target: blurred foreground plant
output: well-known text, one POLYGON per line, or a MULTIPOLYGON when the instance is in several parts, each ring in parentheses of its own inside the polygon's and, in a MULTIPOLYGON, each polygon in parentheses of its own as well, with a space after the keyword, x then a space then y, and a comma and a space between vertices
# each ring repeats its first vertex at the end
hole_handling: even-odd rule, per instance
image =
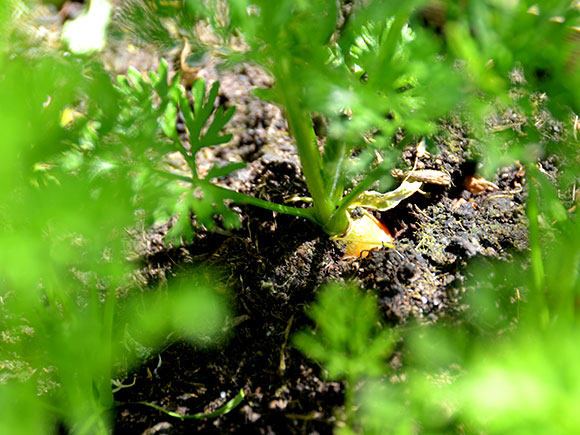
MULTIPOLYGON (((527 208, 530 225, 530 251, 508 264, 476 262, 471 266, 473 277, 469 282, 465 300, 470 306, 461 323, 461 329, 441 325, 408 333, 407 339, 409 343, 408 358, 415 371, 409 378, 408 386, 434 402, 445 404, 445 417, 437 422, 444 427, 460 422, 466 430, 496 433, 573 433, 580 424, 577 410, 580 405, 580 377, 576 371, 580 361, 580 311, 580 276, 578 265, 580 254, 580 226, 575 210, 566 208, 552 180, 534 166, 528 169, 529 194, 527 208), (443 375, 441 384, 435 386, 432 375, 434 371, 443 375)), ((413 407, 420 408, 422 399, 415 397, 413 407)), ((578 177, 578 170, 561 178, 578 177)), ((564 184, 569 192, 572 186, 564 184)))
POLYGON ((116 294, 133 287, 132 268, 126 260, 127 252, 125 229, 135 223, 134 191, 127 173, 115 171, 105 158, 112 149, 126 144, 110 142, 94 133, 97 127, 103 132, 110 131, 117 113, 116 91, 109 76, 97 62, 84 58, 65 57, 41 48, 30 51, 26 39, 14 30, 10 6, 3 3, 0 9, 0 110, 0 330, 0 433, 22 434, 58 432, 59 428, 78 434, 110 433, 113 398, 111 381, 148 354, 139 353, 136 339, 152 353, 172 332, 198 344, 208 344, 221 334, 227 308, 225 301, 199 279, 170 285, 167 294, 143 295, 119 301, 116 294), (87 116, 75 116, 75 122, 69 122, 70 115, 77 106, 85 107, 87 116), (88 118, 102 111, 110 114, 111 118, 101 117, 98 125, 88 118))
POLYGON ((322 365, 328 374, 328 378, 346 381, 345 410, 347 421, 351 426, 355 423, 356 391, 359 383, 381 377, 387 370, 387 360, 393 348, 396 337, 392 330, 384 328, 380 322, 380 317, 375 298, 352 286, 342 286, 334 283, 319 290, 317 301, 309 308, 308 315, 316 325, 316 329, 299 332, 294 336, 293 343, 297 348, 322 365))

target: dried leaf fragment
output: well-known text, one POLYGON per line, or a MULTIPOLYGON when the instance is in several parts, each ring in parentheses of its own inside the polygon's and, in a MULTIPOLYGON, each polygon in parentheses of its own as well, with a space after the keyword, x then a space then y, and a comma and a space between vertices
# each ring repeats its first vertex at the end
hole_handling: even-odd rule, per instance
POLYGON ((467 190, 473 194, 477 194, 481 193, 485 191, 492 191, 499 190, 499 187, 495 184, 483 178, 484 177, 480 177, 473 175, 469 175, 471 176, 466 177, 463 183, 463 187, 467 190))

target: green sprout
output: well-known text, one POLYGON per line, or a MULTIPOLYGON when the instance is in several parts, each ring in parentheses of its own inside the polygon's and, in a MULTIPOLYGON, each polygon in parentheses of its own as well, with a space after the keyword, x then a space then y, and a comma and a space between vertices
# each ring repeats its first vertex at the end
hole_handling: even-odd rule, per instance
POLYGON ((228 207, 228 203, 248 204, 310 220, 333 238, 349 242, 362 241, 362 249, 392 244, 392 238, 381 223, 365 211, 362 219, 352 219, 351 210, 356 207, 383 211, 393 207, 419 190, 423 183, 417 180, 407 179, 395 191, 385 192, 392 184, 391 171, 395 154, 392 142, 402 127, 409 133, 401 145, 435 131, 434 120, 457 102, 459 94, 456 77, 446 62, 437 57, 437 46, 429 37, 413 32, 407 23, 412 9, 408 6, 381 7, 380 2, 363 9, 350 25, 338 32, 339 9, 334 1, 297 2, 286 0, 281 3, 233 1, 229 3, 229 31, 242 39, 246 49, 240 52, 223 50, 230 62, 247 61, 257 63, 273 75, 275 85, 270 89, 259 89, 259 95, 280 105, 284 110, 291 134, 295 142, 302 173, 311 198, 301 198, 311 205, 306 208, 262 200, 218 185, 215 180, 243 167, 239 162, 213 168, 201 177, 196 164, 196 155, 205 147, 214 147, 228 142, 232 135, 221 135, 220 131, 233 116, 234 107, 224 110, 216 107, 219 83, 215 82, 207 92, 204 79, 197 80, 191 87, 192 105, 177 75, 169 82, 167 64, 162 61, 157 73, 147 77, 131 69, 126 77, 120 77, 119 82, 130 126, 141 116, 156 120, 166 139, 154 152, 157 160, 151 169, 150 153, 133 153, 141 162, 136 179, 141 196, 151 194, 153 185, 160 186, 159 178, 170 181, 154 208, 157 220, 175 215, 180 216, 169 234, 169 238, 191 240, 190 214, 195 215, 199 224, 211 229, 216 215, 222 216, 225 227, 235 227, 238 217, 228 207), (164 155, 174 152, 180 153, 187 166, 187 173, 180 173, 163 164, 164 155), (317 113, 328 121, 328 132, 325 138, 317 138, 311 116, 317 113), (177 131, 175 117, 182 112, 189 140, 183 142, 177 131), (436 89, 445 85, 447 92, 444 97, 433 98, 436 89))

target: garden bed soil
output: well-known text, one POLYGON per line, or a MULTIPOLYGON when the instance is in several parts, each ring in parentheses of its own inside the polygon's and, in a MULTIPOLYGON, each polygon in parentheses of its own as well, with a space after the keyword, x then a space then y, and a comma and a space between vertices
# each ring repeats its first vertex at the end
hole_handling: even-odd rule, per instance
MULTIPOLYGON (((436 322, 443 318, 452 319, 461 309, 468 263, 479 256, 507 262, 513 253, 527 248, 524 173, 517 163, 496 173, 487 183, 476 174, 477 162, 473 156, 474 145, 468 126, 458 118, 442 119, 440 131, 433 139, 438 152, 417 157, 416 143, 404 150, 398 165, 403 169, 414 167, 446 171, 452 178, 452 186, 425 185, 423 190, 391 210, 376 215, 396 236, 395 248, 374 249, 364 258, 346 258, 344 246, 329 239, 318 227, 303 219, 247 206, 234 206, 243 221, 237 230, 198 230, 193 243, 171 248, 162 241, 171 223, 150 229, 137 236, 136 256, 141 267, 135 276, 144 291, 162 287, 174 278, 198 272, 221 277, 220 282, 231 301, 232 313, 228 338, 208 351, 177 340, 125 378, 125 383, 135 384, 116 393, 115 433, 177 434, 194 432, 330 433, 340 421, 344 384, 327 380, 321 367, 290 346, 291 335, 311 324, 304 309, 315 300, 318 288, 329 281, 352 282, 376 296, 387 325, 398 325, 413 319, 423 322, 436 322), (216 418, 181 420, 136 402, 145 401, 184 415, 214 411, 243 390, 246 397, 237 408, 216 418)), ((271 86, 271 78, 255 66, 241 64, 231 71, 220 71, 212 63, 198 73, 209 81, 220 79, 220 104, 237 106, 236 116, 226 129, 235 135, 232 141, 205 154, 200 165, 245 160, 249 166, 220 181, 224 185, 264 199, 281 202, 291 197, 307 195, 292 141, 280 109, 251 95, 252 88, 271 86)), ((391 362, 394 371, 400 368, 402 355, 397 351, 391 362)))

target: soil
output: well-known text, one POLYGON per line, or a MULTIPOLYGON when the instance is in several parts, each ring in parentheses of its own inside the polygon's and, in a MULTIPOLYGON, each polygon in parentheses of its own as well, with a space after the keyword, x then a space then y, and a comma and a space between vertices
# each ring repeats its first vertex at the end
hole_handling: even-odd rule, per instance
MULTIPOLYGON (((327 380, 321 367, 290 346, 288 337, 310 324, 304 308, 315 300, 318 288, 328 281, 353 282, 377 295, 386 324, 397 325, 412 319, 432 323, 466 308, 461 304, 467 264, 478 256, 508 261, 513 253, 527 248, 524 173, 518 165, 500 170, 483 191, 472 186, 477 164, 473 159, 474 144, 469 127, 458 118, 442 119, 440 133, 434 137, 438 152, 417 158, 415 145, 403 151, 399 165, 403 168, 417 167, 442 170, 451 175, 453 183, 450 188, 430 184, 394 209, 377 215, 396 236, 396 247, 371 251, 366 258, 344 258, 344 247, 332 241, 314 225, 305 220, 251 207, 233 207, 241 213, 242 225, 237 230, 198 231, 193 243, 173 249, 162 242, 170 224, 147 230, 137 251, 142 265, 138 275, 143 285, 155 287, 192 270, 217 270, 232 300, 234 328, 228 341, 211 350, 197 349, 183 342, 173 343, 126 378, 135 385, 115 393, 118 402, 150 402, 183 415, 216 410, 243 389, 246 397, 237 408, 219 418, 183 421, 142 405, 122 404, 116 410, 115 431, 121 433, 173 434, 194 432, 332 433, 344 399, 344 384, 327 380)), ((208 165, 217 160, 250 162, 248 166, 220 183, 278 203, 294 195, 307 195, 286 123, 279 108, 250 95, 253 88, 271 86, 271 78, 254 66, 242 65, 230 71, 220 71, 213 66, 199 72, 210 81, 220 79, 221 104, 237 106, 237 114, 227 129, 235 135, 232 142, 206 155, 208 165)), ((399 365, 396 355, 391 365, 399 365)))
MULTIPOLYGON (((416 167, 444 171, 451 175, 452 187, 429 185, 392 210, 376 215, 396 236, 395 247, 370 251, 366 258, 344 258, 344 247, 330 240, 321 230, 306 220, 247 206, 231 206, 239 212, 243 224, 237 229, 198 230, 193 243, 178 247, 168 246, 163 240, 171 222, 135 235, 138 270, 134 277, 142 289, 163 288, 169 280, 197 271, 218 276, 231 300, 230 337, 211 349, 202 349, 178 340, 125 376, 124 384, 133 384, 114 393, 119 404, 113 416, 116 434, 176 434, 197 432, 304 433, 331 433, 338 422, 344 399, 344 384, 327 380, 321 367, 290 346, 290 336, 312 323, 303 312, 315 300, 318 287, 329 281, 354 282, 378 297, 386 325, 399 325, 414 319, 423 322, 437 322, 466 308, 461 304, 468 262, 483 257, 509 262, 513 253, 527 249, 524 172, 517 164, 500 170, 479 189, 472 185, 478 179, 477 147, 468 125, 457 116, 441 120, 439 133, 429 140, 436 144, 437 152, 417 157, 416 143, 403 151, 398 165, 403 169, 416 167), (214 411, 242 391, 246 396, 237 408, 216 418, 182 420, 135 402, 146 401, 183 415, 214 411)), ((198 74, 210 81, 220 79, 220 104, 237 106, 236 114, 226 129, 235 135, 232 141, 207 153, 200 165, 221 161, 247 161, 248 167, 219 182, 245 193, 280 202, 294 195, 307 196, 294 148, 281 109, 252 95, 252 89, 272 86, 272 78, 254 65, 241 65, 224 72, 208 59, 198 74)), ((126 46, 119 43, 105 53, 105 62, 114 73, 122 73, 130 63, 143 70, 156 68, 158 55, 147 49, 134 50, 130 57, 126 46)), ((397 354, 392 360, 393 371, 401 368, 397 354)), ((178 68, 178 54, 173 56, 173 69, 178 68)))

